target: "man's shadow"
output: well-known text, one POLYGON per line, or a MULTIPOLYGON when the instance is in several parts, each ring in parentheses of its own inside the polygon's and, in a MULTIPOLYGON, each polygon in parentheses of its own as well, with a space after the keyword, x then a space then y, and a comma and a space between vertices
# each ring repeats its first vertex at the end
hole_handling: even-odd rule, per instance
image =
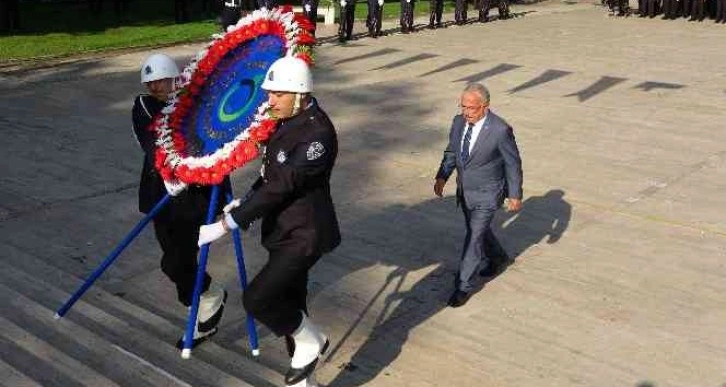
MULTIPOLYGON (((435 225, 415 226, 418 230, 407 234, 410 255, 385 260, 396 267, 388 276, 376 297, 388 292, 383 308, 378 314, 372 332, 328 386, 358 386, 371 382, 390 364, 398 357, 412 330, 420 324, 447 307, 446 302, 453 289, 453 280, 457 270, 461 246, 464 237, 463 232, 459 233, 438 229, 443 224, 452 224, 459 222, 463 227, 463 215, 455 208, 453 197, 443 200, 433 199, 408 208, 396 206, 385 211, 389 216, 394 212, 435 213, 439 216, 435 225), (408 273, 428 266, 437 267, 408 290, 400 290, 408 273), (432 240, 441 248, 431 248, 429 256, 420 256, 421 246, 431 246, 432 240)), ((557 188, 541 196, 531 197, 524 201, 522 210, 515 214, 500 211, 495 218, 494 231, 512 259, 520 256, 530 247, 537 244, 546 237, 546 243, 556 243, 567 228, 571 214, 571 207, 563 198, 565 193, 557 188)), ((373 303, 372 301, 348 331, 351 332, 373 303)), ((472 307, 470 303, 462 307, 472 307)), ((341 344, 347 337, 341 338, 341 344)))

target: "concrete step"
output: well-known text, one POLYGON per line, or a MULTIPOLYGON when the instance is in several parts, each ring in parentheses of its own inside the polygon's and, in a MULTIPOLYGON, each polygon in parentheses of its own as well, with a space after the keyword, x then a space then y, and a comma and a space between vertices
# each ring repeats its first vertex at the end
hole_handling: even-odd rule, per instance
MULTIPOLYGON (((104 291, 99 286, 94 286, 79 300, 103 311, 116 319, 121 320, 138 329, 161 340, 168 346, 173 346, 183 332, 183 325, 176 325, 150 311, 104 291)), ((266 366, 266 362, 253 359, 248 351, 241 347, 227 348, 214 342, 216 337, 192 351, 193 359, 211 364, 216 368, 221 369, 227 374, 257 386, 278 386, 283 380, 282 374, 266 366)), ((74 276, 63 272, 34 257, 14 250, 6 260, 12 265, 12 269, 21 270, 26 273, 33 273, 32 277, 51 282, 63 292, 68 294, 59 301, 45 305, 46 307, 56 309, 66 300, 71 292, 75 291, 82 281, 74 276)), ((77 303, 62 320, 72 318, 78 311, 77 303)), ((238 332, 243 335, 244 328, 240 326, 238 332)), ((161 363, 154 363, 158 366, 165 366, 161 363)), ((175 358, 174 363, 182 360, 175 358)), ((178 358, 180 353, 175 350, 178 358)), ((102 330, 99 335, 104 335, 102 330)))
POLYGON ((4 383, 9 386, 20 387, 37 387, 41 386, 41 385, 29 377, 12 366, 1 359, 0 360, 0 380, 3 380, 4 383))
MULTIPOLYGON (((249 386, 247 382, 224 371, 196 357, 188 360, 182 360, 173 342, 163 340, 125 321, 81 300, 74 305, 73 312, 65 317, 89 330, 149 363, 164 369, 168 372, 186 383, 196 386, 207 386, 230 385, 249 386)), ((55 308, 71 295, 46 282, 6 264, 0 264, 2 283, 40 304, 47 308, 55 308)))
POLYGON ((14 290, 4 285, 0 285, 0 310, 7 319, 55 348, 60 350, 117 383, 121 385, 146 386, 181 386, 188 385, 162 369, 144 361, 117 345, 110 343, 102 337, 88 330, 68 319, 56 320, 49 317, 53 315, 54 311, 44 307, 14 290))
POLYGON ((61 351, 0 315, 0 322, 3 328, 0 332, 0 336, 4 342, 3 346, 21 348, 25 356, 14 357, 14 366, 39 381, 45 385, 71 386, 118 386, 114 382, 84 364, 61 351))

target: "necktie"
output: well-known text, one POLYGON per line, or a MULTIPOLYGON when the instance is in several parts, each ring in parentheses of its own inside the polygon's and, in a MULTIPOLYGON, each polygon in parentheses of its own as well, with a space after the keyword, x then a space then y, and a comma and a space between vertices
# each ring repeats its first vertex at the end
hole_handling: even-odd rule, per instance
POLYGON ((465 164, 469 157, 469 151, 471 138, 474 124, 469 123, 471 124, 468 124, 466 132, 464 136, 461 153, 461 157, 463 162, 464 162, 465 164))

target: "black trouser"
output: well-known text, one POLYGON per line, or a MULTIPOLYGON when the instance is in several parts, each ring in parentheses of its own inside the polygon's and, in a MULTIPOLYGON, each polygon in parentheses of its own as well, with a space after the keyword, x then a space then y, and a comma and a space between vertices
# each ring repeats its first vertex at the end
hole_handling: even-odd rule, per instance
POLYGON ((682 0, 682 6, 681 8, 683 17, 688 17, 690 14, 693 0, 682 0))
POLYGON ((339 37, 340 41, 351 39, 353 27, 354 19, 355 4, 355 0, 348 0, 345 7, 341 7, 340 12, 339 37))
POLYGON ((716 21, 725 22, 726 24, 726 0, 716 0, 716 12, 715 17, 716 21))
POLYGON ((676 0, 663 0, 663 9, 664 17, 668 19, 672 19, 676 18, 678 5, 676 0))
MULTIPOLYGON (((499 15, 499 19, 507 19, 510 17, 509 6, 510 1, 508 0, 499 0, 498 7, 499 15)), ((620 0, 623 1, 628 1, 626 0, 620 0)))
POLYGON ((382 15, 383 7, 379 5, 378 0, 368 0, 368 12, 366 21, 366 25, 368 29, 370 34, 375 37, 380 34, 382 23, 382 15))
POLYGON ((429 26, 432 27, 435 25, 439 27, 442 23, 442 17, 443 9, 444 5, 443 0, 430 0, 430 19, 429 26))
POLYGON ((481 22, 486 22, 488 17, 488 15, 491 5, 491 0, 477 0, 476 5, 477 8, 479 12, 478 20, 481 22))
POLYGON ((400 18, 400 24, 402 32, 409 32, 413 31, 413 18, 414 4, 414 0, 400 0, 401 11, 400 18))
POLYGON ((455 20, 456 24, 464 24, 467 20, 467 12, 468 4, 467 0, 456 0, 455 5, 455 20))
POLYGON ((704 7, 705 0, 693 0, 691 15, 691 20, 702 20, 705 18, 705 14, 704 7))
POLYGON ((650 17, 652 18, 656 16, 657 12, 658 12, 659 4, 658 0, 646 0, 647 2, 647 7, 646 14, 650 17))
POLYGON ((302 0, 303 14, 313 25, 313 34, 315 30, 317 23, 317 12, 319 1, 317 0, 302 0))
POLYGON ((305 256, 296 256, 270 250, 269 260, 248 286, 243 296, 243 303, 246 311, 251 314, 278 336, 292 335, 302 322, 301 311, 307 311, 306 301, 307 293, 308 271, 319 259, 321 255, 305 256))
MULTIPOLYGON (((197 261, 199 229, 200 225, 198 222, 191 222, 186 220, 160 218, 153 221, 155 234, 163 253, 161 264, 161 269, 176 286, 179 302, 186 306, 190 306, 198 267, 197 261)), ((202 292, 207 291, 212 278, 206 272, 202 292)))

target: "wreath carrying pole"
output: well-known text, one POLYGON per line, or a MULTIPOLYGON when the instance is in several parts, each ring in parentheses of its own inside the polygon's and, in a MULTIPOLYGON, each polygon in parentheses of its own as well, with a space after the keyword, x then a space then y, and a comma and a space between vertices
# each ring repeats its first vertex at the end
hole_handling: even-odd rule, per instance
POLYGON ((80 287, 55 314, 54 318, 59 319, 67 313, 75 303, 93 284, 116 259, 123 251, 142 231, 145 227, 161 210, 169 201, 171 197, 169 194, 162 198, 144 218, 140 221, 137 224, 93 272, 80 287))

